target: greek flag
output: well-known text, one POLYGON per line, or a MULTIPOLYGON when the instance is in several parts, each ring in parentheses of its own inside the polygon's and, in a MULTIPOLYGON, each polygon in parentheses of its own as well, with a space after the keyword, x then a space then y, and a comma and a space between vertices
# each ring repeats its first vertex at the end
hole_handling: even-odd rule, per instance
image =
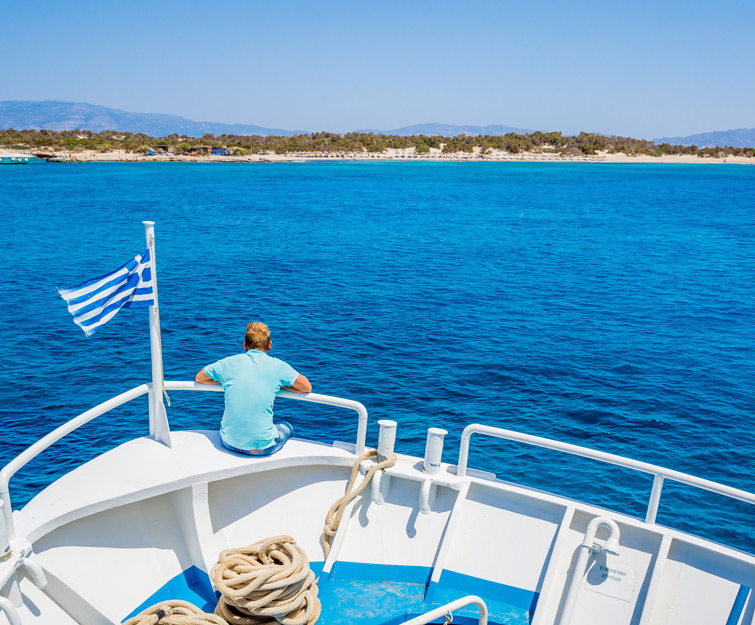
POLYGON ((103 325, 115 316, 121 308, 132 308, 154 305, 154 287, 149 250, 142 254, 135 257, 114 271, 69 288, 57 289, 61 296, 66 302, 76 324, 80 326, 87 336, 93 334, 103 325))

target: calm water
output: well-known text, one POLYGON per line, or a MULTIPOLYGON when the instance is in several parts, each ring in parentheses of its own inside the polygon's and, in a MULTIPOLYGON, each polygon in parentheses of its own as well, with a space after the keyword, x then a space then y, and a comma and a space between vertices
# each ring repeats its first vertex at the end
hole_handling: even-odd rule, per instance
MULTIPOLYGON (((142 219, 155 219, 166 378, 190 380, 203 365, 240 350, 245 323, 258 318, 271 324, 275 354, 309 377, 318 392, 359 399, 371 413, 368 443, 375 444, 378 417, 399 421, 397 450, 422 455, 427 426, 447 427, 446 460, 455 461, 462 428, 473 421, 515 429, 645 460, 755 491, 752 467, 755 363, 755 167, 514 163, 311 163, 303 164, 37 164, 25 167, 0 167, 0 213, 5 226, 1 352, 6 370, 0 407, 5 436, 0 455, 2 465, 43 434, 95 404, 149 379, 147 311, 124 311, 91 339, 75 326, 55 290, 108 271, 144 249, 142 219)), ((646 476, 519 445, 474 438, 470 466, 491 469, 501 476, 642 516, 652 481, 646 476)), ((108 414, 52 448, 13 479, 10 492, 18 504, 75 464, 148 429, 144 398, 108 414)), ((751 507, 667 483, 658 521, 754 551, 755 532, 751 507)), ((353 440, 357 426, 351 413, 281 401, 276 410, 308 438, 353 440)), ((169 414, 173 429, 217 427, 223 398, 217 394, 173 393, 169 414)))

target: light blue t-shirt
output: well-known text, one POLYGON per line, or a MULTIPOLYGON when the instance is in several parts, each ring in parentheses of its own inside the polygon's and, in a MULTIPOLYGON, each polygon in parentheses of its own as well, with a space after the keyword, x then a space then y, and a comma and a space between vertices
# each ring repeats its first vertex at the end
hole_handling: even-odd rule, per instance
POLYGON ((276 394, 282 386, 291 386, 298 377, 298 373, 288 364, 263 352, 252 349, 245 353, 227 357, 204 368, 205 373, 223 386, 225 397, 225 409, 221 424, 220 433, 225 444, 244 450, 265 449, 276 442, 277 430, 273 424, 273 405, 276 394))

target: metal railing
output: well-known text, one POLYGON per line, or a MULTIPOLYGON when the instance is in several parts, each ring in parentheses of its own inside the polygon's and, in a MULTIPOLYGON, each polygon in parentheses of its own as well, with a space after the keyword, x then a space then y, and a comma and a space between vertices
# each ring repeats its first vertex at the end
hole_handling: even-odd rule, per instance
POLYGON ((114 397, 83 413, 60 426, 30 446, 5 466, 0 472, 0 499, 4 502, 2 508, 9 539, 14 539, 15 531, 12 515, 9 482, 16 472, 41 453, 58 441, 75 430, 107 412, 151 391, 151 385, 143 384, 114 397))
POLYGON ((479 619, 479 625, 487 625, 488 619, 488 611, 485 602, 478 596, 469 595, 446 604, 424 614, 403 623, 401 625, 426 625, 436 619, 444 617, 453 611, 469 605, 475 605, 478 609, 480 614, 479 619))
POLYGON ((654 479, 645 519, 646 523, 655 523, 663 485, 665 479, 688 485, 752 504, 755 504, 755 494, 652 464, 571 444, 509 430, 477 424, 471 424, 464 429, 461 439, 457 475, 466 476, 470 441, 472 434, 480 434, 523 443, 591 459, 652 475, 654 479))
MULTIPOLYGON (((288 391, 279 391, 278 397, 303 401, 354 410, 358 415, 358 420, 355 455, 362 455, 365 449, 368 418, 368 413, 364 405, 359 402, 342 398, 314 393, 301 394, 288 391)), ((185 381, 164 381, 164 390, 178 390, 211 391, 222 392, 223 388, 219 385, 208 385, 185 381)))
MULTIPOLYGON (((9 486, 10 479, 22 468, 41 453, 60 440, 77 429, 109 411, 145 394, 152 392, 152 383, 140 385, 110 399, 90 409, 60 426, 30 446, 0 470, 0 499, 3 503, 2 510, 9 541, 15 537, 15 529, 12 514, 9 486)), ((301 394, 280 390, 278 397, 345 408, 356 411, 358 415, 358 422, 355 454, 358 456, 364 453, 368 418, 367 410, 361 403, 341 398, 313 393, 301 394)), ((207 385, 184 381, 164 381, 165 390, 215 391, 222 392, 222 387, 218 385, 207 385)))

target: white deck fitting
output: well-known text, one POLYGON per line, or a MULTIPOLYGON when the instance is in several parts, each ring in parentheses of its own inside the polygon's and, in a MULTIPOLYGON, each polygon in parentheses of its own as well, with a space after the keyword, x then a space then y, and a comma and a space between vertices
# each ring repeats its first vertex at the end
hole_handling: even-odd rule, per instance
MULTIPOLYGON (((583 580, 572 620, 574 624, 584 622, 596 614, 603 614, 612 625, 626 625, 639 623, 642 607, 650 579, 649 573, 662 539, 660 535, 620 523, 621 535, 619 556, 604 552, 590 557, 588 578, 591 588, 600 588, 594 582, 601 577, 599 567, 634 571, 634 581, 627 580, 621 583, 632 588, 626 599, 621 599, 589 589, 583 580)), ((574 516, 565 540, 564 552, 567 557, 563 558, 558 573, 557 587, 564 588, 559 599, 559 614, 562 608, 566 592, 564 587, 574 574, 574 567, 579 546, 583 541, 587 525, 594 517, 578 511, 574 516)), ((598 534, 600 542, 604 541, 608 534, 603 528, 598 534)), ((576 573, 584 578, 584 571, 576 573)))

